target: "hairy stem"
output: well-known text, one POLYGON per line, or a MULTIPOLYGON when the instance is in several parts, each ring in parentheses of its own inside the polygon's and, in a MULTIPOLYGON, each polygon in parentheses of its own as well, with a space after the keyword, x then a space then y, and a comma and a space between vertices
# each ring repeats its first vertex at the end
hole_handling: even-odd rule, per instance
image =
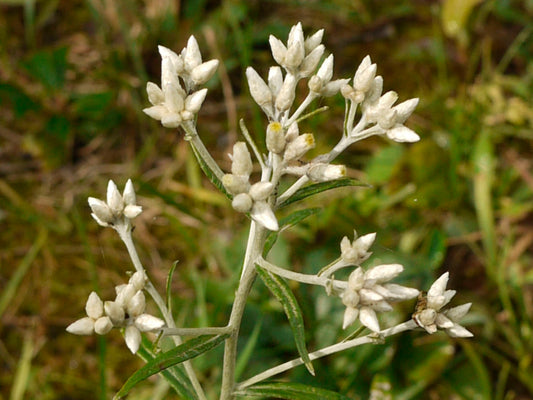
MULTIPOLYGON (((374 333, 358 338, 332 345, 309 354, 310 361, 323 357, 361 345, 363 344, 377 342, 383 338, 409 330, 415 329, 417 325, 412 319, 403 323, 388 329, 383 330, 377 335, 374 333)), ((237 385, 237 390, 242 390, 254 384, 291 369, 304 363, 301 358, 297 358, 269 369, 237 385)))
POLYGON ((247 249, 243 264, 243 271, 235 297, 228 325, 231 329, 231 336, 226 340, 223 364, 223 373, 220 400, 228 400, 232 398, 235 384, 235 369, 237 354, 237 347, 240 327, 247 299, 256 276, 256 271, 254 267, 255 261, 261 254, 266 236, 267 230, 261 226, 252 221, 250 227, 247 249))
MULTIPOLYGON (((150 280, 148 278, 145 288, 152 298, 158 307, 166 323, 169 328, 176 328, 174 320, 165 302, 150 280)), ((131 227, 128 226, 126 229, 116 229, 120 237, 125 244, 133 264, 136 270, 145 274, 146 276, 145 270, 140 260, 131 236, 131 227)), ((184 367, 191 382, 200 400, 207 400, 207 399, 190 361, 188 360, 183 363, 184 367)), ((173 340, 177 347, 179 345, 183 342, 179 336, 172 336, 173 340)))

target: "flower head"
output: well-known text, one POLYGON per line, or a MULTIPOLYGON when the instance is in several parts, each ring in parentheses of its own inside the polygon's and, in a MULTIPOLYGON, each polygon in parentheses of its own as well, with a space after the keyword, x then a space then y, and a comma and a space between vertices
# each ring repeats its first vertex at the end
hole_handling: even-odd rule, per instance
POLYGON ((132 182, 129 178, 126 184, 123 194, 121 195, 116 185, 111 179, 108 183, 106 201, 90 197, 88 199, 89 206, 91 207, 92 213, 91 215, 99 225, 106 227, 110 226, 120 230, 120 227, 131 227, 130 220, 136 217, 142 212, 142 208, 136 204, 136 197, 132 182))
POLYGON ((413 316, 413 320, 430 334, 434 333, 439 329, 445 330, 448 335, 452 337, 471 337, 474 335, 465 328, 456 322, 465 316, 471 307, 471 303, 467 303, 459 306, 444 310, 443 309, 451 300, 457 291, 453 290, 446 290, 446 286, 450 275, 447 271, 437 279, 430 288, 426 295, 421 293, 413 316))
POLYGON ((350 274, 346 289, 340 295, 343 303, 346 307, 343 324, 343 329, 352 324, 358 317, 362 324, 374 332, 380 332, 379 323, 377 317, 377 313, 392 310, 390 303, 410 299, 416 297, 419 292, 418 290, 401 286, 396 284, 386 283, 390 280, 394 278, 403 271, 403 266, 399 264, 388 264, 372 267, 365 272, 360 266, 350 274))

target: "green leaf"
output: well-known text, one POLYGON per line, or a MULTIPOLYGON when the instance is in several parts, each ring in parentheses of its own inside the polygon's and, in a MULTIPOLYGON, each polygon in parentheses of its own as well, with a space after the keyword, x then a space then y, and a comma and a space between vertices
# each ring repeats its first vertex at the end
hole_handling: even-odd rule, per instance
POLYGON ((256 265, 257 272, 265 284, 282 305, 288 318, 299 354, 309 372, 313 375, 315 374, 305 343, 305 332, 302 313, 296 300, 287 283, 281 278, 256 265))
POLYGON ((297 383, 272 382, 274 383, 264 383, 255 385, 242 391, 235 392, 235 395, 244 397, 245 396, 253 397, 274 398, 293 400, 350 400, 350 398, 341 394, 328 390, 297 383))
POLYGON ((365 168, 365 172, 368 178, 369 182, 376 184, 380 184, 388 182, 397 168, 405 152, 405 148, 398 145, 394 145, 381 149, 375 153, 365 168))
POLYGON ((33 56, 23 64, 30 74, 48 88, 57 90, 62 88, 64 86, 67 67, 67 47, 61 47, 54 50, 47 50, 41 51, 33 55, 33 56))
POLYGON ((39 110, 41 106, 35 102, 21 89, 13 85, 9 84, 0 84, 0 104, 3 104, 5 100, 12 104, 16 119, 19 118, 29 111, 39 110))
POLYGON ((201 336, 190 340, 170 350, 159 355, 150 361, 131 376, 115 396, 114 399, 118 400, 125 397, 132 388, 138 383, 153 375, 163 371, 168 368, 195 357, 208 351, 215 347, 224 341, 230 335, 218 335, 216 336, 201 336))
POLYGON ((306 198, 325 191, 340 187, 351 186, 369 186, 355 179, 349 178, 345 178, 337 180, 331 181, 318 183, 307 186, 298 190, 290 197, 280 204, 277 208, 282 208, 288 205, 306 198))
POLYGON ((193 146, 191 142, 191 147, 200 166, 203 171, 207 177, 213 184, 216 187, 229 199, 232 200, 233 197, 227 192, 221 181, 205 162, 199 155, 194 145, 193 146))
MULTIPOLYGON (((161 372, 161 374, 165 379, 181 398, 188 400, 197 400, 194 390, 186 374, 181 367, 181 365, 177 365, 161 372)), ((156 356, 149 348, 150 343, 144 336, 143 338, 142 343, 137 355, 143 360, 148 363, 154 360, 156 356)))
POLYGON ((172 314, 171 309, 172 311, 171 291, 171 287, 173 275, 176 268, 179 262, 179 260, 178 260, 173 263, 171 268, 169 271, 167 278, 166 287, 167 307, 169 311, 169 314, 172 314))
POLYGON ((255 325, 253 330, 248 339, 244 348, 240 353, 236 363, 235 372, 235 381, 239 380, 240 377, 244 371, 252 355, 259 338, 259 335, 261 331, 262 320, 258 320, 255 325))
MULTIPOLYGON (((279 219, 279 224, 280 228, 291 225, 296 225, 304 219, 312 215, 316 214, 322 210, 321 208, 311 208, 309 209, 298 210, 283 218, 279 219)), ((271 231, 267 237, 265 244, 263 253, 263 257, 266 257, 274 245, 277 239, 279 232, 271 231)))

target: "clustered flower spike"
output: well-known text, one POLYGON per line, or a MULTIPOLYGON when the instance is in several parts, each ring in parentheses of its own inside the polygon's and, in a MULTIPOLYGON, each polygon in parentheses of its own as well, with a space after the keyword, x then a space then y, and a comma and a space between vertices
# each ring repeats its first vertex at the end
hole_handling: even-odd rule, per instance
MULTIPOLYGON (((362 61, 357 70, 353 78, 352 85, 346 84, 342 86, 341 91, 342 95, 351 102, 354 109, 360 104, 362 113, 363 128, 370 124, 375 124, 375 131, 373 134, 385 135, 390 139, 397 142, 415 142, 420 140, 420 137, 412 130, 404 126, 405 121, 412 113, 418 104, 418 98, 409 99, 395 106, 393 106, 398 98, 397 92, 390 91, 382 95, 383 87, 383 78, 380 76, 376 76, 377 66, 371 62, 370 56, 366 56, 362 61)), ((348 135, 356 138, 362 129, 361 125, 355 126, 352 125, 347 127, 348 135)))
POLYGON ((178 128, 182 123, 193 119, 200 109, 207 94, 207 89, 196 89, 206 83, 214 74, 218 66, 219 60, 211 60, 203 63, 197 40, 191 35, 186 46, 179 55, 165 47, 159 45, 159 52, 162 58, 161 77, 161 88, 152 82, 148 82, 147 87, 148 98, 152 106, 143 110, 146 114, 155 119, 161 121, 162 125, 168 128, 178 128))
POLYGON ((251 157, 245 142, 237 142, 233 148, 231 173, 224 175, 222 182, 227 191, 234 196, 233 198, 232 205, 235 210, 245 213, 249 212, 253 219, 268 229, 276 232, 279 228, 277 220, 272 209, 267 201, 274 188, 272 182, 258 182, 251 185, 249 180, 253 167, 251 157))
POLYGON ((85 307, 87 316, 72 323, 65 329, 70 333, 78 335, 90 335, 94 333, 101 335, 108 333, 113 328, 124 328, 125 343, 132 353, 137 353, 141 342, 141 332, 159 331, 164 325, 164 321, 154 316, 145 313, 146 303, 143 291, 146 281, 146 275, 142 272, 135 272, 127 284, 120 285, 115 288, 116 294, 115 300, 103 302, 94 291, 90 294, 85 307))
POLYGON ((451 300, 457 292, 454 290, 446 290, 447 283, 450 275, 447 271, 437 279, 432 285, 426 295, 420 294, 419 298, 413 318, 417 325, 426 330, 429 334, 433 334, 439 329, 443 329, 450 337, 472 337, 473 334, 457 322, 467 314, 471 306, 471 302, 459 306, 444 310, 443 309, 451 300))
POLYGON ((348 284, 344 292, 340 295, 343 303, 346 307, 343 323, 343 330, 359 318, 360 322, 375 333, 380 331, 377 313, 392 310, 391 302, 396 302, 411 299, 417 296, 419 293, 418 289, 409 288, 387 282, 399 275, 403 270, 403 266, 399 264, 387 264, 376 266, 364 271, 360 266, 352 272, 348 279, 348 284))
POLYGON ((136 197, 132 182, 128 178, 123 194, 121 195, 115 183, 111 179, 108 183, 107 190, 107 197, 105 201, 91 197, 87 199, 92 212, 92 216, 99 225, 106 227, 112 226, 116 229, 127 228, 131 227, 130 220, 138 216, 142 211, 142 207, 136 204, 136 197))

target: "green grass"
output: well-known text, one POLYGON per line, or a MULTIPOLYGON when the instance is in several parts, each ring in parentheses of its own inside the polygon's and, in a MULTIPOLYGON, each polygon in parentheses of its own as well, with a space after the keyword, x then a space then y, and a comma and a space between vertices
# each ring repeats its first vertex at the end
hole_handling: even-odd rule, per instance
MULTIPOLYGON (((247 64, 264 73, 271 60, 267 43, 269 33, 285 36, 292 24, 301 20, 307 33, 325 27, 325 46, 335 54, 335 76, 351 76, 364 55, 370 54, 385 82, 385 89, 398 91, 401 100, 420 96, 420 104, 410 123, 423 139, 418 143, 400 147, 382 140, 365 141, 342 156, 351 176, 373 186, 346 188, 308 203, 323 210, 283 234, 273 250, 277 259, 290 261, 294 268, 306 272, 338 256, 338 242, 356 227, 359 233, 378 232, 373 258, 405 264, 405 284, 425 288, 445 269, 451 272, 450 286, 458 290, 457 303, 474 302, 468 326, 476 335, 472 341, 453 341, 441 335, 428 336, 415 332, 392 338, 382 345, 366 347, 313 362, 317 377, 312 379, 302 367, 282 377, 338 391, 352 398, 367 398, 370 388, 390 381, 395 399, 451 398, 524 399, 533 397, 533 304, 531 288, 533 284, 533 162, 533 68, 532 31, 525 26, 533 19, 532 1, 462 2, 453 14, 454 0, 431 4, 409 0, 396 1, 250 2, 245 1, 127 2, 60 2, 49 0, 38 2, 0 1, 0 250, 0 398, 73 399, 109 398, 143 362, 130 355, 117 331, 102 338, 69 336, 64 327, 81 316, 87 295, 97 287, 105 298, 132 268, 125 249, 110 229, 100 229, 90 217, 86 196, 102 197, 109 178, 121 185, 131 176, 145 211, 136 223, 135 236, 143 260, 162 294, 173 262, 179 260, 170 286, 175 294, 173 309, 180 327, 226 324, 246 238, 246 218, 234 215, 228 202, 203 178, 181 133, 161 128, 140 111, 146 105, 145 80, 159 81, 158 43, 179 51, 191 33, 197 36, 205 58, 221 57, 226 73, 209 82, 209 94, 199 117, 200 134, 227 171, 238 119, 244 117, 252 136, 259 137, 265 120, 251 105, 243 73, 247 64), (452 32, 446 30, 454 20, 458 29, 452 32)), ((242 329, 243 340, 239 371, 243 378, 297 354, 285 314, 264 286, 255 286, 242 329)), ((343 307, 314 288, 291 286, 304 312, 308 350, 317 349, 349 334, 340 330, 343 307)), ((303 123, 302 129, 315 132, 319 148, 334 144, 343 118, 342 101, 333 98, 326 103, 332 109, 303 123)), ((220 377, 218 348, 206 359, 196 361, 202 381, 213 388, 220 377)), ((145 382, 130 398, 149 398, 153 382, 145 382)), ((406 306, 399 311, 406 316, 412 311, 406 306)))

